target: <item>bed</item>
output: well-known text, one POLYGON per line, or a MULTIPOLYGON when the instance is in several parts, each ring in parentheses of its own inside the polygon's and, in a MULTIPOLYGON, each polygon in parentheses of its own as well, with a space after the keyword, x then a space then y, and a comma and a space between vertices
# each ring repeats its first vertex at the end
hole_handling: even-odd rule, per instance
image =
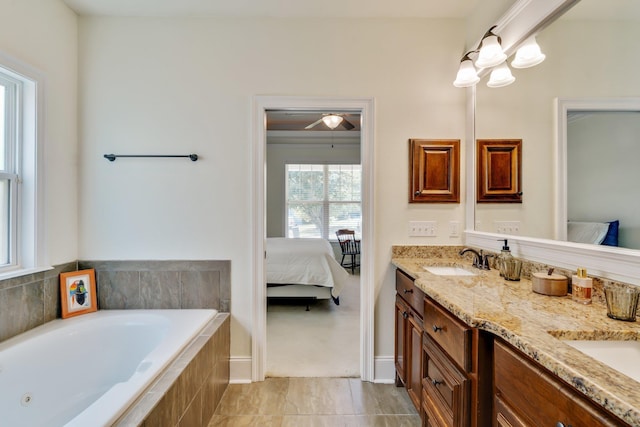
POLYGON ((266 245, 266 266, 267 297, 290 298, 296 298, 333 299, 334 303, 339 304, 339 296, 345 285, 349 274, 335 259, 332 246, 327 240, 310 238, 268 238, 266 245))

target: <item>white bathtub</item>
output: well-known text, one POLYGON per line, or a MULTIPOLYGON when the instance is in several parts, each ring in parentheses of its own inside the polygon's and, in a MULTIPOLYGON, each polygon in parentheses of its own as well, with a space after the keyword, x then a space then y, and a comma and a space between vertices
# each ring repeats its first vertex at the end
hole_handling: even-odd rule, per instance
POLYGON ((202 329, 217 314, 217 310, 104 310, 68 319, 57 319, 0 344, 0 425, 13 427, 62 426, 106 426, 112 424, 158 375, 202 329))

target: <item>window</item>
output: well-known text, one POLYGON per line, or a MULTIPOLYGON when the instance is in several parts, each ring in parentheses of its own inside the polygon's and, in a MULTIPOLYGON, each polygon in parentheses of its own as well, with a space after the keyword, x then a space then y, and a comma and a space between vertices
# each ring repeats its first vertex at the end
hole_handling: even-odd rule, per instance
POLYGON ((321 238, 335 240, 335 231, 345 228, 354 230, 358 239, 361 233, 361 165, 324 165, 302 164, 287 164, 286 169, 286 203, 287 237, 321 238))
POLYGON ((43 241, 45 232, 44 228, 43 177, 39 170, 43 164, 39 141, 42 136, 42 122, 38 119, 44 116, 41 101, 44 97, 43 76, 37 71, 27 65, 0 54, 0 277, 7 278, 46 268, 43 241))
POLYGON ((21 94, 21 86, 20 82, 3 73, 0 68, 0 240, 0 268, 16 264, 17 203, 18 197, 18 179, 17 156, 19 145, 19 135, 18 131, 20 118, 18 101, 21 94))

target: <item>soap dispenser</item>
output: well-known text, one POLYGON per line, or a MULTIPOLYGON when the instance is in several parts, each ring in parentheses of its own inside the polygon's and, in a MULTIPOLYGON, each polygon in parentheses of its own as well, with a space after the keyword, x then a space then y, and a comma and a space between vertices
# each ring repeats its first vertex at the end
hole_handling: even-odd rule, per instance
POLYGON ((509 263, 513 258, 508 245, 508 239, 498 239, 498 241, 504 241, 504 244, 501 250, 500 256, 499 254, 496 259, 496 264, 499 270, 501 277, 505 277, 505 272, 509 263))

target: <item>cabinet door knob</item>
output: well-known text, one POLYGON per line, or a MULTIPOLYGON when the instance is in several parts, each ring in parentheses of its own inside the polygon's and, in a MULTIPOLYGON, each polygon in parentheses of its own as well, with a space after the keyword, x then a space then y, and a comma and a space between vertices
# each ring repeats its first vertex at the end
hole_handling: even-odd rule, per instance
POLYGON ((432 378, 431 382, 433 385, 437 387, 438 385, 443 384, 443 381, 440 381, 433 379, 432 378))
POLYGON ((415 190, 414 196, 418 196, 422 193, 418 190, 416 192, 415 190))
POLYGON ((433 325, 432 327, 433 331, 437 333, 438 332, 442 330, 443 328, 439 326, 433 325))
POLYGON ((558 421, 556 424, 556 427, 573 427, 569 424, 570 425, 566 425, 562 422, 558 421))
POLYGON ((406 311, 402 313, 402 317, 405 319, 407 319, 409 317, 407 312, 406 311))
POLYGON ((405 289, 403 290, 404 294, 411 293, 413 293, 413 289, 405 289))

